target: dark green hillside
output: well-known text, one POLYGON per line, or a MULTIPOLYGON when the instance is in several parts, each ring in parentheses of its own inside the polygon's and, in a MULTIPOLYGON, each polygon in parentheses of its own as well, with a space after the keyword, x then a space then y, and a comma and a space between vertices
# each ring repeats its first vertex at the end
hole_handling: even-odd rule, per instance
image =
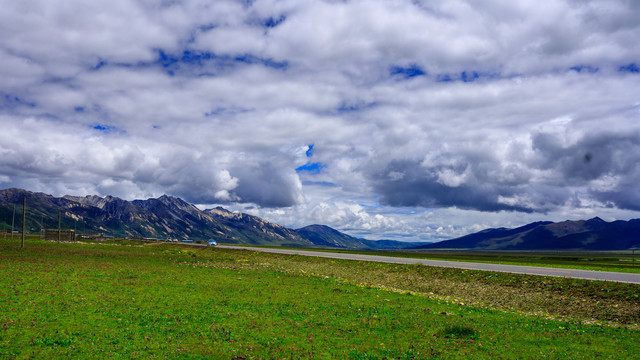
POLYGON ((554 222, 537 222, 513 229, 489 229, 473 234, 454 239, 418 247, 414 249, 442 249, 487 250, 570 250, 574 251, 615 250, 625 250, 635 247, 640 247, 640 219, 624 221, 607 222, 597 217, 589 220, 554 222))
POLYGON ((408 242, 389 240, 370 240, 353 237, 324 225, 310 225, 295 231, 300 235, 312 241, 315 245, 329 247, 363 250, 400 250, 426 244, 425 242, 408 242))
POLYGON ((310 240, 315 244, 320 246, 355 249, 365 249, 369 247, 363 243, 360 239, 350 236, 324 225, 310 225, 296 230, 300 235, 310 240))

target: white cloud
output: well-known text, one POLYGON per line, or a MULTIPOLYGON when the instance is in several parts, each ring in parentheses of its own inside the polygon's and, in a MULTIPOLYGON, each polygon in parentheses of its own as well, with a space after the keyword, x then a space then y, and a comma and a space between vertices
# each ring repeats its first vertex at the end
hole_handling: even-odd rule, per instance
POLYGON ((616 218, 638 216, 640 196, 635 189, 640 177, 635 165, 639 159, 638 62, 640 55, 638 5, 630 1, 429 1, 253 1, 198 1, 166 2, 117 0, 106 3, 67 1, 63 4, 32 0, 5 3, 0 16, 0 175, 4 184, 61 195, 65 193, 113 195, 129 198, 170 194, 198 204, 215 203, 250 211, 292 227, 321 222, 369 238, 437 238, 460 235, 485 226, 509 226, 532 220, 595 214, 616 218), (307 163, 318 165, 318 171, 294 171, 307 163), (305 156, 308 145, 315 144, 312 157, 305 156))

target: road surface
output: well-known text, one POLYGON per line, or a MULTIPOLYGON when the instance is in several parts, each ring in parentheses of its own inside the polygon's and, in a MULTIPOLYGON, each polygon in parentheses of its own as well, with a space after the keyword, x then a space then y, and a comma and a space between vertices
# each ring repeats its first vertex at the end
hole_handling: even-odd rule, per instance
POLYGON ((220 248, 245 250, 285 254, 320 257, 350 260, 382 262, 388 263, 407 264, 420 264, 428 266, 435 266, 474 270, 504 272, 522 274, 574 278, 579 279, 609 281, 616 282, 640 284, 640 274, 636 273, 627 273, 581 270, 543 267, 496 264, 464 262, 420 259, 358 254, 325 252, 302 250, 296 250, 273 248, 265 248, 223 245, 219 245, 220 248))

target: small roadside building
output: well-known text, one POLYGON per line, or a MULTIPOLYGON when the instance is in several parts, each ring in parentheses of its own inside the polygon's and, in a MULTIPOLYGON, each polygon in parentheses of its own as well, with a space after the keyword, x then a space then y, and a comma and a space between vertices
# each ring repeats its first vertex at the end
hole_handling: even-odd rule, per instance
POLYGON ((56 229, 45 229, 45 240, 52 241, 75 241, 76 237, 75 230, 65 229, 60 230, 56 229))

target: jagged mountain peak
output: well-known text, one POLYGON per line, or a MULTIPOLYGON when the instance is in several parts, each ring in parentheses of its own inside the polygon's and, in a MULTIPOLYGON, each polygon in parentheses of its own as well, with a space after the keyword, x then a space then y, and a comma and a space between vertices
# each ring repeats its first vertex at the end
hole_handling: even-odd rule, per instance
POLYGON ((210 209, 206 209, 205 212, 216 216, 229 217, 240 217, 243 215, 240 213, 232 212, 222 207, 218 206, 218 207, 210 209))
POLYGON ((599 217, 595 217, 585 221, 585 224, 593 226, 596 225, 596 226, 600 226, 607 223, 607 222, 599 217))
MULTIPOLYGON (((83 231, 118 236, 189 239, 215 239, 220 242, 268 245, 313 246, 313 243, 291 230, 250 215, 240 214, 242 221, 233 218, 225 222, 209 213, 203 211, 179 198, 167 195, 156 198, 129 201, 111 196, 102 197, 94 195, 84 196, 67 196, 59 198, 44 194, 38 194, 18 189, 0 190, 0 213, 12 213, 14 204, 21 203, 22 197, 15 194, 27 194, 27 207, 36 208, 39 215, 35 217, 26 216, 29 227, 38 228, 57 226, 57 219, 61 209, 64 209, 62 222, 64 227, 82 226, 83 231)), ((5 222, 3 217, 0 222, 5 222)))
MULTIPOLYGON (((293 230, 245 213, 235 212, 219 207, 203 211, 179 198, 168 195, 142 200, 127 201, 113 196, 67 196, 60 198, 15 188, 0 190, 0 209, 3 213, 12 214, 14 205, 21 203, 24 196, 27 200, 27 207, 33 209, 34 216, 26 221, 35 229, 57 225, 58 215, 62 209, 65 218, 62 222, 73 228, 81 222, 88 232, 97 232, 120 236, 136 236, 168 238, 215 239, 220 242, 269 245, 304 246, 317 246, 366 249, 396 248, 407 247, 395 243, 380 241, 376 242, 353 237, 325 225, 316 224, 293 230)), ((456 239, 433 244, 428 248, 450 248, 484 250, 547 250, 551 249, 592 250, 618 250, 638 246, 638 235, 640 231, 640 219, 608 222, 597 217, 587 220, 554 222, 542 221, 514 228, 498 228, 488 229, 456 239)), ((0 218, 0 224, 7 220, 0 218)))
POLYGON ((195 206, 187 202, 180 198, 164 194, 156 199, 151 198, 147 200, 156 200, 168 206, 174 207, 182 209, 188 209, 190 210, 197 209, 195 206))
POLYGON ((325 232, 334 234, 339 233, 340 233, 340 231, 325 225, 316 224, 312 224, 296 230, 299 231, 304 231, 325 232))
MULTIPOLYGON (((165 194, 163 194, 163 195, 157 198, 156 199, 163 202, 170 203, 182 203, 184 202, 182 199, 178 198, 165 194)), ((151 198, 149 199, 154 199, 152 198, 151 198)))
POLYGON ((48 197, 53 198, 52 196, 39 192, 31 192, 23 189, 17 188, 10 188, 0 191, 0 201, 4 201, 13 202, 22 201, 24 197, 48 197))
POLYGON ((102 197, 95 195, 88 195, 83 197, 77 196, 66 195, 61 198, 68 200, 76 202, 87 205, 102 207, 109 203, 117 202, 121 203, 128 202, 120 198, 109 195, 102 197))
POLYGON ((285 229, 285 228, 277 224, 269 222, 263 219, 256 216, 244 213, 238 212, 232 212, 219 206, 212 209, 205 210, 205 212, 219 219, 231 220, 243 223, 244 224, 250 224, 256 228, 269 229, 285 229))

